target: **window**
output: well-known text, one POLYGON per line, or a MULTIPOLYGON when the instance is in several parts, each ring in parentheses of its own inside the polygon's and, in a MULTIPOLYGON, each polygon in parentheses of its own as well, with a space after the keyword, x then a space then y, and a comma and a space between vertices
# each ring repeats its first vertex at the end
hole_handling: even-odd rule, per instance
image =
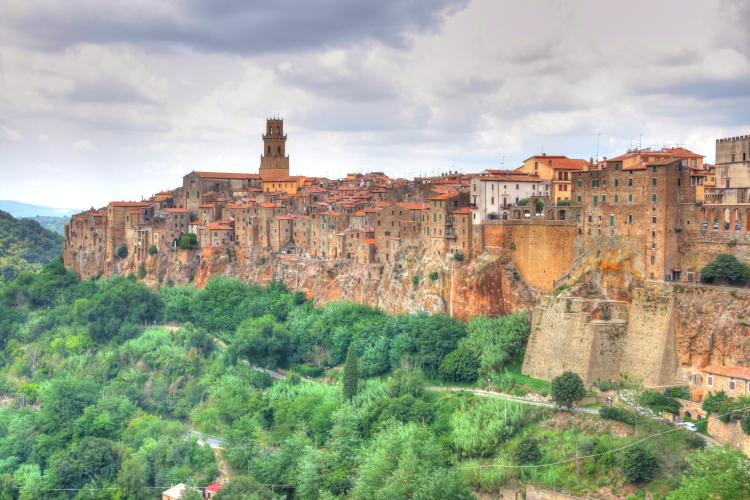
POLYGON ((582 181, 580 178, 577 183, 577 187, 580 188, 582 187, 582 181))
POLYGON ((634 195, 630 194, 628 196, 628 202, 632 202, 633 200, 633 196, 634 195))
POLYGON ((651 233, 652 238, 655 238, 656 236, 656 231, 654 230, 652 230, 651 233))
POLYGON ((538 170, 538 162, 535 162, 535 170, 538 170))
POLYGON ((602 186, 605 187, 606 187, 606 179, 602 180, 602 186))
POLYGON ((707 384, 709 387, 713 387, 714 383, 714 380, 713 375, 708 375, 707 378, 707 384))
POLYGON ((610 227, 614 227, 615 216, 614 215, 610 215, 610 218, 609 223, 610 227))
POLYGON ((615 195, 614 198, 614 202, 617 203, 619 202, 619 195, 615 195))
POLYGON ((591 223, 592 223, 593 219, 593 216, 592 215, 588 215, 588 222, 591 223))
POLYGON ((656 202, 657 200, 657 195, 656 193, 652 193, 652 202, 656 202))
POLYGON ((615 163, 615 170, 617 171, 621 170, 620 169, 621 164, 619 163, 615 163))
POLYGON ((617 187, 619 186, 619 179, 615 179, 614 182, 614 186, 617 187))
POLYGON ((652 172, 655 173, 656 173, 656 166, 653 166, 652 168, 652 172))
POLYGON ((729 380, 728 383, 728 389, 731 391, 735 391, 736 389, 736 381, 734 380, 729 380))
POLYGON ((633 218, 632 214, 628 214, 627 219, 628 224, 632 224, 633 222, 633 218))
POLYGON ((652 216, 652 224, 656 224, 656 216, 652 216))
POLYGON ((655 265, 655 256, 651 256, 650 260, 651 264, 651 265, 655 265))
POLYGON ((598 205, 598 197, 599 196, 595 195, 593 197, 593 205, 596 206, 598 205))
POLYGON ((602 195, 601 202, 602 200, 602 203, 606 202, 606 195, 602 195))
POLYGON ((592 180, 592 187, 594 187, 598 188, 599 186, 599 180, 592 180))
POLYGON ((577 197, 577 201, 580 205, 581 201, 581 195, 578 195, 577 197))
POLYGON ((631 187, 633 186, 633 180, 634 179, 630 178, 628 180, 628 186, 631 187))
POLYGON ((735 153, 732 153, 731 156, 731 162, 735 162, 735 155, 736 157, 735 153))
POLYGON ((652 180, 652 186, 656 186, 657 184, 657 178, 653 177, 652 180))
POLYGON ((651 248, 654 249, 656 248, 656 243, 657 242, 653 241, 652 242, 651 248))

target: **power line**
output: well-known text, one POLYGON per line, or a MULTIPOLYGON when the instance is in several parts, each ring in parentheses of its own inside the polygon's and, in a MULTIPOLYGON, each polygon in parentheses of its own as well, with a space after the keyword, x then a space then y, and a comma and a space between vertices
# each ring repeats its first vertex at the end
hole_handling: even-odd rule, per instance
MULTIPOLYGON (((558 462, 548 464, 536 465, 504 465, 496 464, 479 466, 463 467, 458 467, 457 469, 474 469, 491 468, 493 467, 502 468, 526 469, 548 467, 573 462, 581 459, 602 456, 611 453, 615 453, 636 445, 642 442, 655 437, 681 429, 680 427, 675 427, 675 428, 659 433, 648 436, 640 440, 617 449, 597 454, 574 458, 558 462)), ((750 408, 749 406, 707 419, 708 420, 716 419, 723 416, 750 408)))

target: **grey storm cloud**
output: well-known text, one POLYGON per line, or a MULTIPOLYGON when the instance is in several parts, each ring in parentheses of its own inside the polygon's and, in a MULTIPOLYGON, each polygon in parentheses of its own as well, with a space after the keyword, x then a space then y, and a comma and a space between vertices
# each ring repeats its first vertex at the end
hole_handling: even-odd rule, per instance
POLYGON ((303 1, 287 0, 263 1, 231 0, 191 0, 184 2, 173 0, 154 2, 101 2, 97 0, 63 0, 31 6, 21 2, 10 2, 0 9, 0 24, 5 26, 6 40, 12 37, 38 49, 57 50, 79 43, 184 44, 195 50, 250 54, 307 50, 372 38, 392 46, 407 47, 413 35, 433 32, 441 27, 446 17, 466 7, 469 0, 388 0, 368 1, 326 0, 303 1))

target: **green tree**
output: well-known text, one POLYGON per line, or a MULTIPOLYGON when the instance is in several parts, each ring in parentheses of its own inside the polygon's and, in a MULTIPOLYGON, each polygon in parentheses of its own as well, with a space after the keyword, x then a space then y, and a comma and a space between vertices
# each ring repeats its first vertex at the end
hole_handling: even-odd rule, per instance
POLYGON ((469 500, 473 498, 460 472, 446 467, 448 456, 444 447, 429 431, 413 423, 407 424, 392 422, 374 438, 370 446, 362 451, 360 457, 361 466, 354 480, 350 496, 356 500, 403 498, 446 500, 469 500))
POLYGON ((744 270, 742 263, 739 262, 735 256, 728 254, 719 254, 715 259, 704 267, 700 272, 701 281, 710 282, 717 278, 725 278, 732 282, 738 281, 742 278, 744 270))
POLYGON ((147 271, 144 265, 142 264, 140 264, 138 268, 138 276, 137 274, 138 279, 144 279, 147 275, 147 271))
POLYGON ((463 261, 464 259, 464 254, 460 252, 457 252, 453 254, 453 259, 459 262, 463 261))
POLYGON ((739 450, 732 451, 728 444, 723 447, 711 447, 687 457, 690 468, 685 474, 679 487, 669 494, 668 500, 703 500, 707 499, 738 500, 750 498, 750 474, 746 471, 750 470, 750 460, 739 450))
POLYGON ((354 343, 350 344, 350 345, 347 353, 343 376, 343 395, 345 400, 349 400, 357 393, 359 380, 359 362, 357 358, 354 343))
POLYGON ((622 469, 628 481, 632 483, 644 482, 650 480, 659 468, 656 458, 652 454, 641 448, 635 447, 625 451, 623 458, 622 469))
POLYGON ((284 325, 276 322, 275 316, 267 315, 257 319, 248 319, 242 322, 237 329, 234 339, 227 351, 227 355, 233 360, 245 359, 255 366, 269 367, 275 369, 279 363, 285 361, 289 353, 290 333, 284 325))
POLYGON ((568 371, 554 378, 551 383, 551 396, 553 401, 558 405, 566 408, 570 408, 576 402, 582 399, 586 394, 585 388, 582 380, 578 374, 568 371))
POLYGON ((148 249, 148 253, 151 257, 152 256, 158 253, 158 250, 156 246, 155 245, 151 245, 148 249))
POLYGON ((196 488, 194 480, 191 478, 186 481, 185 486, 180 495, 178 500, 204 500, 202 493, 196 488))
POLYGON ((122 259, 126 258, 128 255, 128 250, 127 246, 122 246, 117 249, 116 253, 117 257, 121 258, 122 259))
POLYGON ((117 483, 124 499, 129 500, 141 500, 149 497, 149 490, 147 489, 149 476, 149 466, 148 461, 144 456, 138 455, 132 455, 125 459, 117 476, 117 483))
POLYGON ((447 355, 443 360, 439 369, 439 375, 445 380, 461 382, 472 382, 478 380, 480 365, 473 352, 466 348, 459 348, 447 355))
POLYGON ((183 250, 189 249, 193 249, 198 243, 197 237, 194 233, 189 233, 181 236, 179 248, 183 250))
POLYGON ((526 437, 520 441, 515 452, 515 458, 517 463, 521 465, 534 464, 538 464, 541 460, 542 457, 537 440, 530 437, 526 437))
POLYGON ((481 375, 495 379, 503 372, 503 367, 520 352, 530 333, 530 327, 526 315, 519 313, 493 318, 482 316, 471 318, 467 325, 467 336, 459 341, 459 347, 470 349, 479 360, 481 375))

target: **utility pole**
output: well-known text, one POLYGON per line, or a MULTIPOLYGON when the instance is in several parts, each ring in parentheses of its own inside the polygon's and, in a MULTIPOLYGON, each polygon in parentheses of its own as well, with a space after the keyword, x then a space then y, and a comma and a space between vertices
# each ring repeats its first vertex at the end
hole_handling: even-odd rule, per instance
POLYGON ((599 151, 600 139, 601 133, 598 133, 597 136, 597 144, 596 159, 596 163, 598 163, 599 151))
POLYGON ((576 448, 576 472, 577 484, 580 485, 580 468, 579 455, 578 448, 576 448))

